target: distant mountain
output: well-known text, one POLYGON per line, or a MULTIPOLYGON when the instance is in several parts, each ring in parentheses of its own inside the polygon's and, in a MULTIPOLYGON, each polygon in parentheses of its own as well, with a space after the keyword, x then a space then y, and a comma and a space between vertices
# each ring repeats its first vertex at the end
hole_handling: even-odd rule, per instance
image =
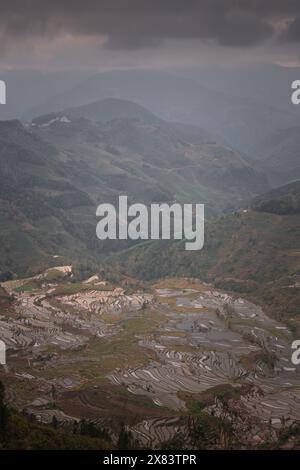
POLYGON ((283 215, 290 214, 296 214, 300 213, 300 181, 296 181, 287 185, 274 189, 267 193, 254 199, 252 204, 252 208, 257 211, 283 215))
POLYGON ((130 101, 113 98, 106 98, 108 99, 101 100, 77 107, 66 110, 67 114, 73 117, 82 117, 94 121, 100 121, 105 122, 117 119, 139 119, 148 122, 160 122, 159 118, 142 106, 130 101))
MULTIPOLYGON (((78 71, 45 73, 33 70, 3 71, 0 78, 7 81, 8 100, 6 105, 0 108, 0 119, 22 118, 28 119, 54 111, 72 108, 108 98, 118 98, 136 102, 145 107, 160 118, 195 125, 218 137, 218 142, 225 143, 260 160, 264 160, 269 154, 267 141, 279 134, 279 146, 275 146, 274 151, 278 156, 278 161, 284 161, 297 145, 297 141, 291 146, 281 145, 280 139, 286 140, 283 132, 296 126, 299 121, 299 107, 291 105, 291 83, 300 73, 299 68, 285 67, 266 64, 248 64, 244 66, 232 65, 228 67, 214 66, 157 70, 141 69, 117 70, 100 73, 82 72, 78 71)), ((290 181, 290 174, 282 175, 276 169, 273 176, 271 159, 267 169, 275 185, 290 181)))
POLYGON ((262 142, 260 146, 260 152, 263 166, 266 172, 268 172, 273 180, 278 185, 283 184, 295 179, 300 178, 300 126, 294 126, 286 129, 274 131, 266 138, 262 142))
POLYGON ((247 62, 243 64, 217 65, 195 66, 197 67, 174 68, 171 72, 179 76, 190 79, 208 88, 218 90, 225 94, 237 97, 258 101, 262 104, 291 112, 296 117, 300 118, 300 111, 299 107, 293 105, 291 101, 291 83, 300 76, 300 67, 293 67, 281 66, 277 64, 267 63, 251 63, 247 62))
POLYGON ((127 194, 131 202, 194 202, 206 203, 206 217, 222 213, 226 209, 239 206, 246 199, 262 192, 267 185, 266 178, 248 157, 212 140, 211 136, 196 127, 167 122, 157 118, 145 109, 127 101, 105 100, 106 101, 37 118, 29 125, 24 126, 18 121, 1 121, 0 126, 0 209, 1 213, 0 258, 0 271, 22 274, 30 274, 50 265, 58 256, 69 262, 81 260, 96 262, 112 251, 125 249, 133 243, 112 242, 102 243, 95 237, 96 218, 95 214, 96 208, 101 202, 117 202, 119 194, 127 194))
POLYGON ((80 106, 66 109, 62 111, 54 112, 34 118, 32 120, 32 125, 42 127, 47 127, 58 121, 68 123, 82 119, 103 123, 119 119, 133 120, 137 120, 158 125, 162 128, 172 130, 180 137, 181 136, 196 143, 215 142, 222 143, 222 138, 203 129, 198 126, 194 126, 190 124, 177 123, 173 121, 169 122, 162 119, 152 113, 144 107, 131 101, 114 98, 108 98, 80 106))
POLYGON ((161 120, 145 108, 137 104, 130 101, 112 98, 106 98, 108 99, 101 100, 76 107, 66 109, 60 112, 53 112, 33 119, 32 123, 40 126, 54 123, 53 119, 62 119, 64 116, 67 123, 66 118, 69 119, 83 118, 89 120, 97 122, 107 122, 116 119, 139 119, 148 122, 161 122, 161 120))
MULTIPOLYGON (((206 130, 214 135, 218 135, 231 146, 259 158, 260 143, 272 132, 293 126, 299 115, 294 107, 285 105, 285 97, 290 104, 290 84, 280 68, 273 70, 273 80, 278 82, 273 94, 271 85, 264 79, 261 69, 248 71, 249 91, 243 81, 243 77, 247 77, 247 69, 234 68, 234 76, 231 80, 228 70, 217 69, 210 72, 201 71, 185 76, 183 69, 172 72, 164 70, 145 70, 141 69, 119 70, 96 74, 85 79, 80 83, 52 97, 41 106, 33 108, 27 116, 32 116, 47 113, 49 109, 56 111, 111 97, 133 101, 145 107, 161 118, 170 121, 175 121, 198 126, 206 130), (279 87, 284 89, 284 94, 277 100, 279 87)), ((267 77, 272 77, 272 72, 268 69, 267 77)))
MULTIPOLYGON (((0 119, 22 118, 27 120, 37 116, 85 105, 90 103, 109 98, 116 98, 137 102, 162 119, 194 125, 205 130, 210 134, 219 136, 217 140, 261 160, 269 153, 264 143, 272 135, 296 126, 299 121, 299 108, 291 104, 291 83, 299 73, 299 69, 263 64, 246 65, 248 66, 204 67, 154 70, 142 69, 117 70, 100 73, 82 72, 78 71, 45 73, 33 70, 3 71, 0 78, 6 80, 8 97, 6 105, 0 108, 0 119)), ((290 181, 290 174, 280 176, 277 170, 272 174, 272 160, 267 168, 275 185, 290 181)), ((277 152, 279 160, 285 161, 285 147, 279 147, 277 152)), ((93 112, 90 108, 91 117, 93 112)))
MULTIPOLYGON (((228 205, 229 200, 240 200, 262 192, 267 186, 266 178, 256 167, 255 163, 250 158, 235 151, 228 147, 216 142, 215 137, 199 128, 166 121, 158 118, 144 108, 131 102, 114 99, 109 99, 54 114, 43 116, 33 120, 33 128, 41 137, 64 151, 72 149, 73 157, 79 153, 80 160, 85 154, 85 163, 92 156, 91 165, 97 165, 105 158, 106 177, 117 184, 120 190, 132 189, 140 185, 144 190, 144 195, 138 194, 143 201, 147 192, 152 193, 151 187, 160 187, 166 198, 182 200, 205 200, 212 209, 228 205), (93 121, 89 120, 87 116, 92 117, 93 121)), ((94 169, 93 175, 99 174, 99 170, 94 169)))
POLYGON ((51 98, 59 93, 62 93, 78 84, 87 78, 87 73, 80 71, 69 71, 65 70, 61 71, 50 72, 27 69, 17 69, 3 70, 1 66, 0 71, 1 80, 5 80, 7 87, 7 102, 4 106, 0 106, 0 120, 20 119, 26 116, 29 110, 49 100, 51 103, 51 98))

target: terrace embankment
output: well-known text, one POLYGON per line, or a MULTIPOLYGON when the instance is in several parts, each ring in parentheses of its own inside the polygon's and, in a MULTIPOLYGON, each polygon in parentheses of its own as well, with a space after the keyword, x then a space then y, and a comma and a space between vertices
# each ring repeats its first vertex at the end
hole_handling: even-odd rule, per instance
POLYGON ((195 420, 200 419, 212 432, 213 437, 205 447, 224 447, 227 442, 220 430, 225 422, 230 425, 232 445, 251 447, 278 441, 283 430, 300 420, 300 394, 299 369, 291 363, 292 332, 284 325, 268 317, 260 307, 246 300, 216 289, 192 279, 166 279, 158 284, 128 292, 122 287, 110 284, 96 275, 81 284, 72 281, 72 270, 56 269, 34 278, 3 283, 0 323, 0 337, 7 345, 7 368, 1 368, 0 379, 5 383, 8 401, 18 409, 36 417, 40 421, 50 423, 54 420, 59 426, 74 427, 82 418, 109 433, 113 442, 117 441, 121 422, 137 445, 161 448, 167 442, 175 442, 179 435, 185 436, 186 446, 194 449, 198 444, 195 420))

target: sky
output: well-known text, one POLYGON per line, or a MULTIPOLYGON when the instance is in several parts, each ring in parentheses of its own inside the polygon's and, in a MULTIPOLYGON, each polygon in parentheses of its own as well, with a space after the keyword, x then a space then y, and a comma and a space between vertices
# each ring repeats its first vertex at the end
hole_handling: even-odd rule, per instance
POLYGON ((180 66, 216 63, 256 62, 273 63, 284 65, 300 65, 300 0, 83 0, 1 0, 0 9, 0 68, 11 68, 29 67, 54 70, 66 68, 108 70, 116 68, 180 66))

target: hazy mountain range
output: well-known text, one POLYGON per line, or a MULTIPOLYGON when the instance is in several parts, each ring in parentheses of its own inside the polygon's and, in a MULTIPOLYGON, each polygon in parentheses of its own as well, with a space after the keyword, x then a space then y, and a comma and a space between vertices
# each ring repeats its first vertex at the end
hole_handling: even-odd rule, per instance
MULTIPOLYGON (((278 417, 278 403, 295 408, 294 369, 285 367, 290 358, 290 340, 299 333, 300 285, 300 181, 292 181, 299 177, 296 109, 276 108, 255 96, 238 96, 229 84, 226 91, 213 92, 192 78, 154 72, 127 71, 123 74, 125 96, 120 100, 119 75, 112 73, 85 79, 71 89, 66 85, 65 91, 25 114, 27 119, 0 120, 0 283, 0 296, 2 336, 21 349, 9 355, 9 370, 3 374, 9 394, 20 411, 38 417, 43 413, 56 430, 67 419, 73 419, 71 436, 61 434, 57 447, 93 445, 79 440, 78 431, 101 436, 96 448, 109 445, 112 422, 122 423, 120 434, 133 415, 137 423, 163 422, 169 437, 171 414, 176 440, 178 425, 193 416, 199 417, 201 448, 205 431, 215 425, 217 440, 221 429, 215 415, 210 416, 205 410, 220 399, 227 405, 234 398, 236 405, 250 401, 248 377, 254 376, 255 416, 259 405, 265 407, 268 421, 262 422, 262 430, 271 429, 270 406, 278 417), (127 194, 130 202, 205 203, 205 244, 201 251, 189 252, 184 249, 185 241, 99 241, 96 237, 96 207, 103 202, 118 203, 119 194, 127 194), (21 376, 24 388, 30 382, 30 407, 25 402, 19 386, 21 376), (187 404, 182 413, 171 406, 178 401, 187 404), (206 380, 208 372, 208 388, 199 394, 197 390, 206 380), (87 420, 98 415, 101 420, 91 427, 87 420), (183 324, 195 342, 186 342, 183 324), (157 397, 175 401, 158 402, 153 391, 157 385, 157 397), (61 381, 53 382, 53 373, 68 385, 63 389, 61 381), (266 381, 269 395, 262 391, 261 379, 266 381), (132 387, 140 382, 142 388, 128 388, 133 373, 132 387), (189 386, 197 377, 196 393, 189 386), (84 417, 75 427, 73 416, 84 417), (288 334, 286 345, 278 344, 288 334), (213 361, 203 366, 209 354, 213 361), (178 350, 180 359, 173 365, 178 350), (238 392, 236 386, 245 381, 238 392)), ((30 422, 26 446, 43 447, 52 436, 30 422)), ((9 443, 14 442, 24 423, 15 412, 8 415, 9 443)), ((249 434, 242 410, 237 442, 249 434)), ((0 384, 0 407, 5 408, 3 389, 0 384)), ((234 407, 232 414, 235 420, 239 415, 234 407)), ((188 439, 180 437, 179 447, 188 439)), ((255 426, 252 439, 258 437, 255 426)), ((267 447, 272 442, 264 436, 267 447)), ((140 435, 150 432, 148 427, 140 435)))
MULTIPOLYGON (((1 181, 1 273, 30 274, 57 262, 57 256, 63 261, 101 262, 114 251, 124 251, 112 264, 117 270, 122 268, 124 259, 128 272, 139 277, 160 276, 177 273, 203 277, 234 289, 261 292, 257 285, 265 286, 278 270, 275 286, 297 281, 296 255, 287 247, 298 246, 299 183, 267 192, 271 187, 299 178, 297 109, 287 105, 279 92, 278 108, 273 108, 270 96, 263 99, 262 89, 255 94, 255 80, 248 80, 252 85, 243 98, 242 87, 228 79, 221 92, 209 92, 209 75, 202 74, 203 85, 196 81, 195 70, 186 71, 186 78, 169 72, 148 72, 140 70, 101 74, 79 80, 73 88, 69 87, 33 110, 24 112, 28 120, 2 121, 0 127, 1 151, 0 157, 1 181), (163 251, 160 243, 144 244, 133 248, 131 243, 101 243, 95 236, 95 208, 102 202, 116 202, 119 195, 127 193, 131 202, 205 202, 208 220, 217 216, 228 215, 210 223, 204 250, 192 258, 175 243, 163 251), (247 139, 252 146, 260 147, 256 153, 245 143, 247 139), (149 108, 141 105, 143 101, 149 103, 149 108), (247 152, 238 151, 239 146, 245 148, 247 152), (127 98, 105 97, 123 95, 127 98), (29 115, 39 116, 29 121, 29 115), (38 108, 47 114, 37 113, 38 108), (137 102, 128 100, 134 96, 137 102)), ((278 78, 272 86, 280 88, 282 73, 286 84, 292 78, 280 68, 270 70, 278 78)), ((218 87, 217 80, 210 85, 218 87)))
MULTIPOLYGON (((98 73, 76 72, 54 72, 50 74, 31 71, 24 71, 4 73, 3 78, 7 81, 8 95, 8 104, 0 109, 2 119, 13 118, 31 119, 36 116, 113 97, 132 101, 145 107, 160 118, 198 126, 218 137, 218 141, 226 143, 240 151, 248 153, 254 158, 263 160, 268 157, 270 147, 276 144, 276 135, 282 131, 296 127, 299 120, 299 108, 291 104, 291 83, 300 76, 299 68, 291 68, 260 64, 241 67, 211 67, 157 70, 137 69, 129 69, 98 73)), ((291 148, 296 146, 291 142, 291 148)))
MULTIPOLYGON (((97 205, 103 202, 116 202, 119 194, 127 194, 130 200, 148 203, 169 201, 206 203, 207 217, 219 214, 234 207, 239 207, 243 202, 264 191, 268 185, 267 178, 250 158, 217 142, 212 135, 194 126, 164 121, 139 105, 124 100, 110 99, 36 118, 25 126, 18 120, 0 122, 1 158, 1 270, 22 273, 27 269, 35 271, 59 256, 81 259, 107 254, 115 245, 106 243, 105 249, 95 236, 96 219, 95 214, 97 205)), ((117 249, 124 248, 121 243, 117 249)))

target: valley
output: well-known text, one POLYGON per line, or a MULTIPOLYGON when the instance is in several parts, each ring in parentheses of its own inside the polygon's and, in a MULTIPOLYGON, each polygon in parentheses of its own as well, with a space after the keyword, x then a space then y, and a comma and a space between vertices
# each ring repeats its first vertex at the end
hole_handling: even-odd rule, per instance
POLYGON ((0 39, 0 447, 10 458, 39 465, 63 460, 62 451, 70 464, 97 465, 183 464, 230 463, 271 461, 272 456, 286 464, 293 450, 300 450, 300 98, 300 54, 300 3, 295 1, 207 1, 175 2, 127 1, 44 1, 33 1, 1 2, 0 39))
POLYGON ((67 447, 135 449, 213 449, 299 448, 300 393, 299 367, 291 363, 291 343, 299 337, 300 280, 299 267, 300 238, 299 181, 269 191, 269 176, 257 161, 219 141, 217 137, 195 126, 163 120, 136 103, 111 98, 37 117, 30 122, 0 121, 0 339, 7 347, 7 365, 0 368, 0 381, 13 425, 9 437, 16 446, 56 446, 55 440, 58 435, 67 447), (101 203, 115 204, 126 193, 129 203, 142 202, 146 208, 155 203, 203 203, 205 207, 205 241, 203 249, 192 253, 184 249, 185 241, 130 241, 98 240, 96 236, 96 208, 101 203), (14 436, 27 427, 28 433, 16 441, 14 436), (53 437, 39 440, 39 431, 53 437), (34 445, 30 440, 30 432, 34 432, 34 445))

